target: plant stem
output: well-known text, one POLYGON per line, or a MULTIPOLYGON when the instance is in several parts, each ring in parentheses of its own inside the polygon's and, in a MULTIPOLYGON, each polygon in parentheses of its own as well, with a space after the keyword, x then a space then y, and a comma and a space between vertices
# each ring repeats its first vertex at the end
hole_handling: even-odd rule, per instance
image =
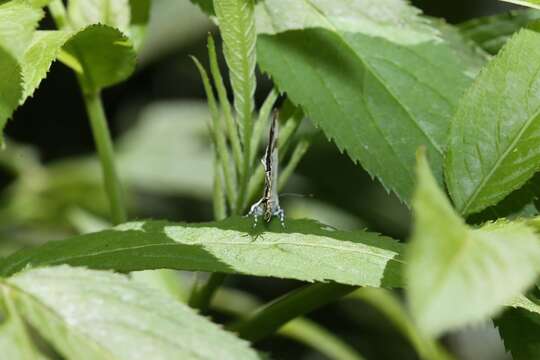
MULTIPOLYGON (((104 110, 100 91, 89 86, 89 82, 82 75, 78 76, 79 84, 82 93, 94 140, 101 163, 104 186, 109 200, 111 212, 111 221, 115 224, 124 223, 127 219, 126 211, 124 206, 121 185, 117 172, 114 159, 113 143, 110 134, 104 110)), ((66 10, 61 0, 52 0, 48 6, 49 10, 58 29, 63 29, 67 24, 66 10)))
MULTIPOLYGON (((111 219, 114 224, 118 224, 126 221, 127 219, 123 201, 122 191, 114 160, 114 153, 112 140, 109 131, 100 93, 99 91, 95 91, 87 92, 83 91, 83 96, 95 143, 101 164, 105 190, 109 200, 111 212, 111 219)), ((81 87, 84 90, 84 79, 80 79, 81 87)))
POLYGON ((198 309, 201 313, 205 313, 209 309, 212 299, 215 294, 216 290, 222 285, 226 277, 226 275, 222 273, 212 273, 206 283, 200 288, 195 287, 191 293, 188 303, 190 307, 198 309))
POLYGON ((63 29, 67 24, 66 10, 61 0, 53 0, 49 3, 48 8, 50 13, 58 29, 63 29))
POLYGON ((314 310, 346 295, 356 289, 355 287, 334 283, 316 283, 318 284, 304 286, 285 295, 275 300, 260 308, 247 318, 231 325, 228 329, 237 333, 240 337, 252 342, 258 341, 274 333, 281 327, 291 320, 314 310))
POLYGON ((296 145, 292 153, 291 157, 286 166, 281 173, 279 177, 278 184, 278 188, 280 191, 283 189, 290 177, 309 148, 310 144, 310 140, 305 138, 299 141, 296 145))
MULTIPOLYGON (((363 358, 345 341, 322 326, 308 319, 299 317, 292 320, 277 331, 276 335, 284 336, 297 341, 320 352, 330 359, 337 360, 362 360, 363 358)), ((213 304, 213 308, 228 315, 236 316, 240 318, 244 317, 247 312, 251 312, 262 305, 255 297, 241 291, 222 287, 217 293, 213 304)))

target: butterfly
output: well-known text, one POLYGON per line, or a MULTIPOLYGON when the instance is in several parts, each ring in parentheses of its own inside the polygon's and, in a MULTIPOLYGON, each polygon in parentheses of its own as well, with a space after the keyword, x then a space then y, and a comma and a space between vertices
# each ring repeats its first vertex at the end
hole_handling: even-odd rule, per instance
POLYGON ((265 184, 262 198, 251 206, 248 216, 254 216, 254 228, 257 225, 258 219, 261 215, 266 222, 270 222, 273 216, 278 216, 283 227, 285 227, 284 221, 285 217, 284 210, 279 206, 278 185, 278 134, 279 130, 278 111, 274 111, 272 117, 267 146, 265 150, 264 156, 261 160, 265 171, 265 184))

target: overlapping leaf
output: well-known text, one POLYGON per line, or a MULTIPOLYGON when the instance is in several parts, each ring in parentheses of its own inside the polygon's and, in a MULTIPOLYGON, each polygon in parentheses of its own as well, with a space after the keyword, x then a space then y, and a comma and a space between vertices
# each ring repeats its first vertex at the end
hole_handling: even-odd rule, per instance
POLYGON ((19 104, 24 92, 23 77, 20 61, 23 58, 25 50, 32 40, 33 33, 39 21, 43 14, 41 10, 34 8, 22 0, 15 0, 0 5, 0 144, 2 143, 1 132, 5 124, 19 104))
MULTIPOLYGON (((258 355, 250 349, 248 344, 196 314, 186 306, 165 295, 147 288, 119 274, 62 266, 28 271, 7 279, 0 280, 0 292, 4 300, 13 302, 16 309, 27 322, 63 356, 73 359, 145 359, 149 358, 172 359, 259 359, 258 355)), ((5 355, 4 349, 0 350, 5 355)))
POLYGON ((437 335, 464 325, 487 318, 500 310, 502 306, 509 303, 534 282, 540 270, 540 244, 533 228, 522 222, 511 223, 504 221, 488 224, 478 229, 468 228, 460 217, 455 213, 445 195, 438 187, 429 169, 425 157, 420 155, 418 169, 418 186, 413 202, 415 218, 415 226, 409 250, 406 277, 408 285, 408 294, 411 310, 420 328, 428 334, 437 335))
POLYGON ((504 199, 508 194, 524 185, 534 174, 540 166, 540 65, 529 60, 540 54, 540 34, 529 30, 523 30, 510 40, 500 53, 479 76, 463 98, 453 123, 446 165, 446 176, 450 193, 459 212, 463 214, 475 213, 504 199))
POLYGON ((524 299, 530 306, 519 308, 513 308, 507 309, 499 318, 495 319, 495 323, 504 342, 505 348, 511 353, 514 360, 522 360, 535 359, 540 357, 540 306, 524 297, 524 299))
POLYGON ((486 17, 476 18, 468 21, 459 25, 459 29, 464 36, 476 42, 484 50, 493 55, 497 54, 500 50, 513 34, 531 22, 540 19, 540 11, 534 10, 528 10, 518 10, 486 17))
MULTIPOLYGON (((103 25, 91 25, 81 28, 86 22, 74 26, 76 30, 70 29, 59 31, 36 31, 37 23, 43 14, 42 10, 22 0, 16 0, 0 5, 0 86, 0 132, 15 109, 34 93, 56 59, 60 59, 79 73, 85 73, 93 90, 113 85, 126 79, 135 69, 135 53, 130 39, 118 29, 103 25)), ((139 21, 143 21, 145 8, 143 3, 139 9, 138 14, 139 21)), ((118 21, 113 22, 118 26, 123 25, 118 21)), ((87 22, 96 19, 88 18, 87 22)), ((73 2, 72 6, 76 6, 77 2, 73 2)), ((89 15, 81 10, 81 14, 89 15)), ((127 16, 129 26, 129 12, 127 16)), ((130 8, 126 6, 128 13, 130 8)))
POLYGON ((500 0, 506 2, 515 4, 529 7, 533 8, 540 9, 540 0, 500 0))
POLYGON ((401 1, 342 1, 309 0, 297 1, 292 9, 288 1, 268 0, 257 5, 257 12, 265 11, 264 27, 259 13, 257 20, 258 31, 275 32, 302 28, 273 35, 260 35, 258 41, 258 60, 262 70, 268 73, 277 85, 295 104, 300 105, 314 122, 342 149, 346 150, 353 159, 358 161, 372 174, 379 178, 386 187, 396 192, 405 202, 410 198, 414 184, 414 154, 418 146, 426 145, 438 181, 442 184, 442 161, 450 123, 459 99, 471 80, 469 66, 462 61, 453 48, 438 36, 438 32, 424 19, 418 16, 418 11, 401 1))
POLYGON ((8 275, 28 267, 67 263, 76 266, 85 266, 96 269, 112 269, 124 272, 139 270, 166 268, 199 271, 234 273, 295 279, 306 281, 322 281, 329 280, 345 284, 365 286, 382 286, 391 287, 400 285, 401 249, 400 244, 382 236, 365 232, 341 232, 307 220, 288 220, 286 229, 282 229, 278 221, 272 223, 269 230, 261 233, 253 233, 252 220, 245 218, 232 218, 222 222, 195 224, 176 224, 161 222, 145 222, 129 223, 110 230, 49 243, 33 250, 24 250, 5 259, 0 267, 0 274, 8 275))

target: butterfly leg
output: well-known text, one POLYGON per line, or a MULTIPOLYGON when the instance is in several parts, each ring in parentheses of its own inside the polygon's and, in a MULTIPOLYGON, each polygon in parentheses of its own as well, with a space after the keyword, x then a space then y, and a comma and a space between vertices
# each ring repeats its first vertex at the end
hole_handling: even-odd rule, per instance
POLYGON ((281 224, 284 229, 286 228, 285 223, 285 213, 283 209, 282 208, 278 208, 275 213, 275 215, 279 217, 280 221, 281 224))
POLYGON ((264 212, 263 207, 263 203, 264 199, 261 199, 251 206, 250 210, 246 216, 253 216, 254 220, 253 228, 257 228, 256 227, 258 223, 258 219, 264 212))

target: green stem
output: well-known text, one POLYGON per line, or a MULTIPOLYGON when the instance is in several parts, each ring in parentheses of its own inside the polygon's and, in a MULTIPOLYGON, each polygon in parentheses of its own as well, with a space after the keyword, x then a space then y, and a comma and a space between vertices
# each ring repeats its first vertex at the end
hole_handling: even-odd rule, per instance
POLYGON ((226 277, 226 275, 222 273, 212 273, 206 283, 202 287, 198 288, 194 288, 191 294, 188 303, 190 307, 198 309, 201 313, 205 313, 209 309, 212 299, 215 294, 216 290, 222 285, 226 277))
POLYGON ((290 159, 279 177, 278 184, 278 190, 281 191, 285 185, 303 157, 309 148, 310 144, 310 140, 305 138, 299 141, 296 145, 294 149, 290 159))
MULTIPOLYGON (((276 335, 288 337, 315 349, 325 355, 330 359, 337 360, 362 360, 363 358, 350 345, 328 330, 307 318, 299 317, 294 319, 277 331, 276 335)), ((233 315, 241 318, 245 316, 246 312, 251 312, 261 306, 261 303, 255 298, 248 294, 241 291, 222 287, 217 293, 213 304, 213 308, 228 315, 233 315)))
MULTIPOLYGON (((115 224, 124 223, 127 219, 126 212, 124 206, 121 187, 114 160, 114 153, 112 140, 109 131, 100 93, 99 91, 87 92, 83 91, 83 96, 93 135, 98 154, 100 159, 102 170, 104 185, 110 204, 112 222, 115 224)), ((85 89, 84 79, 80 79, 81 89, 85 89)))
POLYGON ((214 166, 214 173, 213 196, 213 206, 214 216, 216 220, 224 220, 227 216, 225 201, 225 197, 223 191, 222 183, 221 170, 218 156, 217 151, 215 151, 214 166))
POLYGON ((67 21, 66 10, 61 0, 53 0, 49 3, 48 8, 50 13, 58 29, 62 29, 67 25, 67 21))
POLYGON ((291 292, 281 297, 260 308, 247 318, 229 326, 229 330, 237 333, 240 337, 252 342, 258 341, 274 333, 281 327, 291 320, 299 316, 303 315, 340 298, 355 290, 355 287, 334 283, 318 283, 313 285, 307 285, 291 292))

